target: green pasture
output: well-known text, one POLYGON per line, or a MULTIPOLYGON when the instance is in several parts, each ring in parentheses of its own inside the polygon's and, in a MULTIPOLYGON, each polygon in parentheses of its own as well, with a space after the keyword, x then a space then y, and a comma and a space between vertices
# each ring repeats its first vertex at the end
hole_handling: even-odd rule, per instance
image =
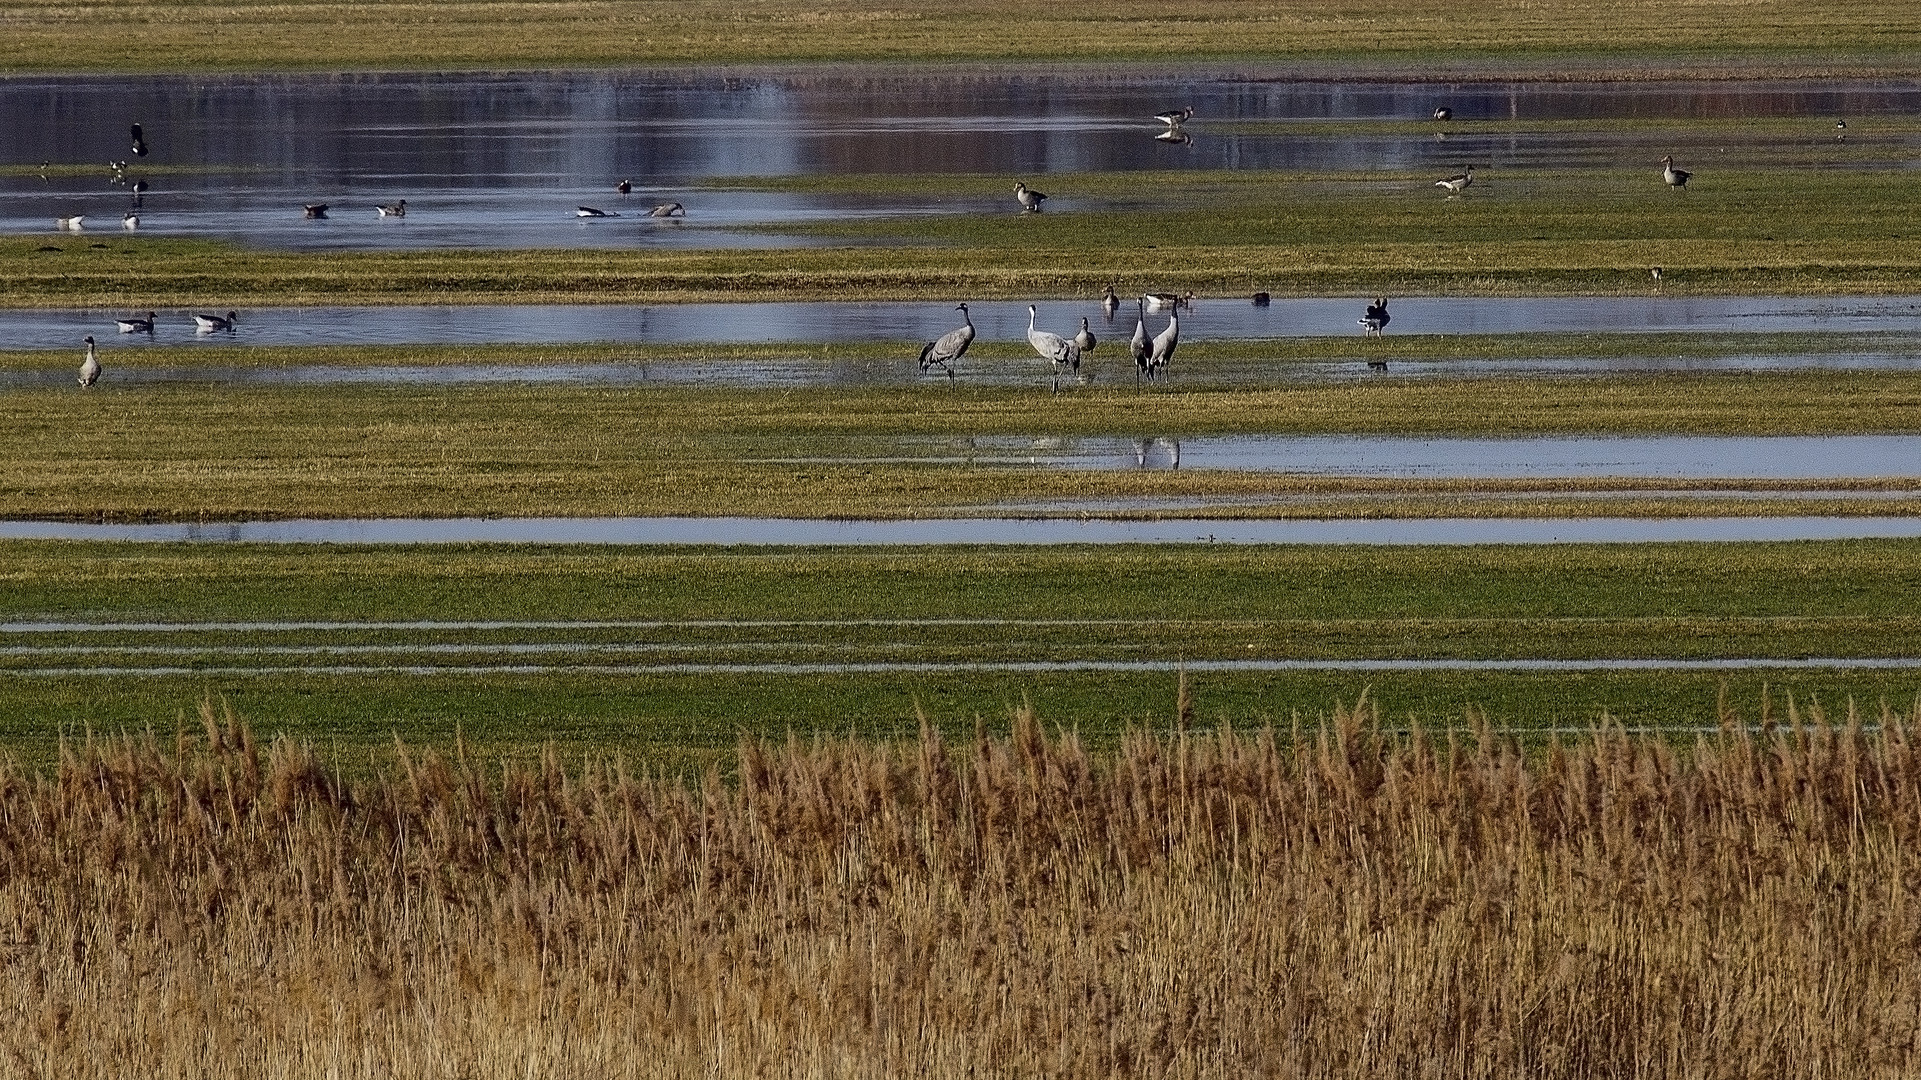
MULTIPOLYGON (((661 764, 704 761, 743 733, 911 733, 921 714, 953 733, 1005 725, 1010 709, 1031 702, 1045 719, 1104 743, 1126 729, 1172 722, 1178 664, 1225 660, 1911 657, 1914 649, 1921 541, 1813 543, 1522 546, 1466 548, 1131 546, 1122 547, 830 549, 453 546, 382 547, 4 542, 0 559, 0 745, 35 760, 52 752, 59 735, 192 725, 202 698, 234 708, 262 733, 309 737, 360 761, 392 740, 445 744, 457 732, 488 752, 511 752, 548 739, 572 751, 616 751, 661 764), (741 664, 935 664, 931 670, 763 671, 741 664), (1018 670, 970 665, 1161 662, 1153 671, 1018 670), (201 629, 26 632, 19 623, 200 625, 201 629), (99 667, 166 668, 159 674, 103 674, 99 667), (579 652, 527 653, 539 643, 581 646, 579 652), (720 671, 674 671, 666 664, 723 664, 720 671), (503 626, 421 626, 491 621, 503 626)), ((1367 691, 1395 721, 1458 726, 1473 709, 1512 729, 1586 728, 1606 713, 1628 724, 1673 727, 1713 724, 1718 694, 1755 721, 1766 685, 1775 702, 1906 706, 1921 689, 1921 672, 1762 669, 1731 672, 1230 671, 1191 674, 1199 721, 1244 726, 1315 718, 1367 691)))
POLYGON ((0 42, 0 71, 416 70, 835 62, 994 63, 1262 61, 1335 70, 1358 63, 1428 75, 1517 70, 1547 77, 1603 70, 1622 76, 1693 74, 1913 73, 1921 18, 1910 0, 1869 6, 1833 0, 1598 5, 1556 0, 1527 4, 1315 0, 1283 7, 1247 0, 1228 0, 1188 10, 1128 0, 1087 7, 1021 5, 1004 0, 968 0, 936 6, 869 0, 825 6, 788 0, 624 4, 609 0, 377 3, 372 0, 319 0, 293 4, 19 0, 7 9, 8 34, 0 42))
MULTIPOLYGON (((795 239, 795 248, 726 251, 720 232, 713 248, 687 251, 591 250, 480 251, 282 252, 239 249, 214 241, 128 235, 56 234, 0 238, 0 304, 145 309, 286 304, 673 302, 718 300, 1052 298, 1092 295, 1111 282, 1122 292, 1191 290, 1204 296, 1386 294, 1606 294, 1651 292, 1650 267, 1661 266, 1666 294, 1879 294, 1912 292, 1921 278, 1921 229, 1910 228, 1911 208, 1921 201, 1921 173, 1906 168, 1832 169, 1701 163, 1687 191, 1666 189, 1653 159, 1645 169, 1481 170, 1466 194, 1446 198, 1425 174, 1116 173, 1048 176, 1049 210, 1039 214, 1016 213, 1011 176, 861 177, 759 182, 771 188, 859 186, 876 194, 953 212, 765 227, 795 239)), ((688 193, 689 229, 701 229, 698 191, 688 193)))
MULTIPOLYGON (((111 355, 106 380, 88 392, 67 384, 11 390, 0 401, 0 516, 73 520, 220 520, 315 517, 744 515, 818 517, 957 516, 1009 501, 1190 497, 1251 498, 1252 505, 1212 509, 1215 516, 1595 513, 1786 513, 1792 502, 1588 504, 1569 496, 1621 487, 1618 483, 1404 482, 1220 470, 1082 470, 1031 466, 1017 461, 1021 447, 1083 437, 1172 438, 1241 434, 1427 435, 1909 433, 1921 430, 1921 373, 1886 371, 1599 375, 1580 378, 1438 378, 1211 385, 1206 373, 1215 352, 1197 345, 1171 384, 1144 391, 1108 360, 1108 378, 1052 396, 1037 360, 1031 386, 920 383, 767 389, 653 385, 417 384, 254 385, 196 381, 115 385, 111 355), (1287 495, 1322 495, 1309 505, 1289 505, 1287 495)), ((1913 497, 1820 504, 1817 513, 1902 513, 1914 510, 1913 497)), ((1905 492, 1916 478, 1895 477, 1867 486, 1905 492)), ((1737 482, 1720 488, 1797 487, 1737 482)))

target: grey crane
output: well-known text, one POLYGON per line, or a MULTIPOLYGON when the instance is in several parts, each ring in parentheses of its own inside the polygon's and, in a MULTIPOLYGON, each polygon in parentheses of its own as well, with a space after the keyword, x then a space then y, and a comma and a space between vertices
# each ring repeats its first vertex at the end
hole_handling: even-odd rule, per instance
POLYGON ((921 371, 926 372, 931 366, 938 366, 947 372, 951 383, 955 377, 955 370, 949 365, 963 357, 975 336, 975 329, 971 323, 967 303, 961 303, 955 308, 963 314, 964 325, 948 332, 923 346, 919 358, 921 371))
POLYGON ((1030 304, 1030 324, 1027 334, 1027 340, 1040 356, 1051 363, 1054 375, 1053 390, 1058 394, 1060 374, 1063 367, 1078 371, 1081 355, 1079 348, 1071 341, 1051 332, 1036 328, 1037 307, 1030 304))
POLYGON ((230 310, 224 318, 218 315, 210 314, 194 314, 193 319, 197 328, 197 332, 206 333, 217 331, 234 331, 237 320, 237 313, 230 310))
POLYGON ((656 205, 649 211, 647 216, 657 218, 664 218, 676 216, 685 216, 685 208, 678 202, 670 202, 656 205))
POLYGON ((1014 189, 1014 194, 1024 212, 1041 212, 1041 203, 1048 199, 1047 195, 1027 187, 1024 182, 1017 182, 1014 189))
POLYGON ((1374 302, 1367 305, 1364 315, 1356 322, 1366 328, 1368 333, 1378 335, 1391 320, 1387 307, 1386 297, 1379 297, 1374 302))
POLYGON ((1661 161, 1664 167, 1662 174, 1664 182, 1669 186, 1675 188, 1684 188, 1693 174, 1689 171, 1673 168, 1673 157, 1665 155, 1661 161))
POLYGON ((78 384, 83 388, 90 387, 96 383, 103 371, 97 357, 95 341, 91 335, 84 338, 87 348, 87 352, 79 371, 78 384))
POLYGON ((1091 331, 1088 318, 1083 317, 1081 321, 1081 328, 1071 340, 1083 356, 1093 353, 1097 346, 1097 340, 1091 331))
POLYGON ((1150 371, 1165 371, 1179 343, 1178 310, 1173 310, 1170 314, 1169 324, 1162 332, 1153 338, 1149 362, 1150 371))
POLYGON ((145 333, 152 334, 155 330, 155 313, 150 311, 144 320, 136 316, 116 320, 116 326, 119 333, 145 333))
POLYGON ((1137 301, 1137 325, 1129 344, 1130 353, 1137 365, 1137 384, 1142 376, 1152 379, 1153 371, 1149 363, 1151 355, 1152 344, 1145 326, 1145 312, 1144 305, 1137 301))
POLYGON ((1456 174, 1435 182, 1435 186, 1443 188, 1451 194, 1458 194, 1471 184, 1473 180, 1473 168, 1471 164, 1465 167, 1462 173, 1456 174))

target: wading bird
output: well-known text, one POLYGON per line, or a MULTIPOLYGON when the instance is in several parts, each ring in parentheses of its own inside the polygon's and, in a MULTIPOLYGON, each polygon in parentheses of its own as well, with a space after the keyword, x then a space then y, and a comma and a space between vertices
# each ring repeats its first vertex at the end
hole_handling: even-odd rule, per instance
POLYGON ((1392 320, 1388 312, 1386 298, 1380 297, 1366 307, 1365 314, 1356 322, 1366 328, 1368 333, 1376 335, 1392 320))
POLYGON ((1080 350, 1070 341, 1054 333, 1036 328, 1037 307, 1030 304, 1030 326, 1027 332, 1027 340, 1040 356, 1051 363, 1054 377, 1053 390, 1058 394, 1060 374, 1063 367, 1078 371, 1080 363, 1080 350))
POLYGON ((1456 174, 1435 182, 1435 186, 1446 189, 1450 194, 1458 194, 1471 184, 1473 180, 1473 170, 1471 164, 1466 167, 1462 173, 1456 174))
POLYGON ((401 199, 397 203, 377 206, 378 217, 405 217, 407 212, 407 200, 401 199))
POLYGON ((677 215, 684 217, 685 213, 684 207, 678 201, 655 205, 648 213, 648 217, 662 218, 671 217, 677 215))
POLYGON ((1130 340, 1129 347, 1130 354, 1137 364, 1137 384, 1143 376, 1151 380, 1153 373, 1149 363, 1152 351, 1152 343, 1145 327, 1145 307, 1137 301, 1137 326, 1130 340))
POLYGON ((926 372, 931 366, 939 366, 948 373, 951 382, 955 377, 955 370, 949 365, 963 357, 976 334, 965 302, 956 307, 963 315, 964 325, 951 331, 924 345, 919 357, 921 371, 926 372))
POLYGON ((1170 312, 1170 322, 1162 332, 1154 337, 1149 362, 1150 370, 1165 372, 1179 343, 1178 310, 1170 312))
POLYGON ((1194 110, 1190 105, 1177 110, 1169 110, 1154 114, 1156 119, 1172 127, 1177 127, 1194 116, 1194 110))
POLYGON ((1664 167, 1662 174, 1662 178, 1667 185, 1674 188, 1684 188, 1692 176, 1691 172, 1674 168, 1672 156, 1665 156, 1661 160, 1664 167))
POLYGON ((218 331, 234 331, 237 320, 237 312, 229 311, 225 317, 211 314, 194 314, 193 319, 199 332, 204 333, 218 331))
POLYGON ((103 371, 97 357, 95 341, 91 335, 84 338, 87 349, 87 353, 81 365, 77 381, 80 387, 90 387, 96 383, 103 371))
POLYGON ((144 320, 136 316, 116 320, 116 327, 120 333, 145 333, 152 334, 155 330, 155 313, 150 311, 144 320))
POLYGON ((143 136, 141 124, 132 124, 131 129, 131 151, 137 157, 143 157, 148 155, 148 148, 143 136))
POLYGON ((1042 202, 1049 198, 1046 194, 1030 189, 1022 182, 1017 182, 1014 189, 1015 196, 1024 212, 1040 212, 1042 202))
POLYGON ((322 203, 318 204, 304 204, 303 209, 305 219, 326 219, 328 215, 329 204, 322 203))

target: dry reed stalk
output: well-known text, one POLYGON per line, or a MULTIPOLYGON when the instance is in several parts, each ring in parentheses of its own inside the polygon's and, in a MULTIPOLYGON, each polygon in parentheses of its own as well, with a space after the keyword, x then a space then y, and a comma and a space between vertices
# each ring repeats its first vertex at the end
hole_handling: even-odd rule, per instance
POLYGON ((365 784, 340 781, 301 743, 256 744, 244 723, 203 709, 204 735, 164 747, 152 733, 68 744, 52 776, 0 764, 0 1059, 9 1075, 78 1077, 939 1076, 1908 1076, 1921 1066, 1921 761, 1910 743, 1921 709, 1831 721, 1817 705, 1786 702, 1786 722, 1758 734, 1723 700, 1718 734, 1682 748, 1603 723, 1586 739, 1528 753, 1478 720, 1465 739, 1387 732, 1365 701, 1306 731, 1137 733, 1100 755, 1021 710, 1010 735, 952 748, 926 723, 916 743, 742 741, 736 782, 660 780, 605 763, 500 766, 398 745, 391 773, 365 784))

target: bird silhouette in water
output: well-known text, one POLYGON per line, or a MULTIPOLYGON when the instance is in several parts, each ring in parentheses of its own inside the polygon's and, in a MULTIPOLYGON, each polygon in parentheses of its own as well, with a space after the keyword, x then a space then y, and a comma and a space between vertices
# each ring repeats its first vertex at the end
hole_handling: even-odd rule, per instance
POLYGON ((959 360, 966 352, 975 336, 975 329, 968 314, 968 304, 962 303, 955 308, 963 314, 964 325, 951 331, 923 345, 919 358, 921 372, 925 372, 936 365, 947 372, 951 383, 955 377, 955 372, 951 364, 959 360))
POLYGON ((131 125, 131 151, 137 157, 144 157, 148 155, 149 149, 143 135, 142 126, 136 123, 131 125))
POLYGON ((321 203, 317 204, 305 204, 303 208, 305 219, 326 219, 328 215, 329 204, 321 203))

